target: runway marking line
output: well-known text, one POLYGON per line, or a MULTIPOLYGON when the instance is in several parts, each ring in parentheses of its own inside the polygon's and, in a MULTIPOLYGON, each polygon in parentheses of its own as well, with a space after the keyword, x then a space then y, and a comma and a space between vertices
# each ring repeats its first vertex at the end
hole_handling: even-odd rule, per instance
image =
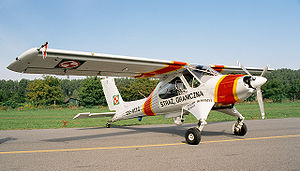
MULTIPOLYGON (((60 149, 46 150, 42 150, 22 151, 16 151, 0 152, 0 154, 15 154, 34 153, 53 152, 64 152, 81 151, 100 150, 122 149, 142 148, 153 147, 173 146, 182 145, 187 144, 185 143, 173 143, 171 144, 160 144, 146 145, 126 146, 105 147, 86 148, 68 149, 60 149)), ((270 139, 288 138, 295 137, 300 137, 300 134, 295 134, 297 135, 288 135, 280 136, 260 137, 253 138, 237 139, 230 139, 224 140, 206 141, 200 142, 201 144, 212 143, 226 142, 243 141, 259 140, 270 139)))

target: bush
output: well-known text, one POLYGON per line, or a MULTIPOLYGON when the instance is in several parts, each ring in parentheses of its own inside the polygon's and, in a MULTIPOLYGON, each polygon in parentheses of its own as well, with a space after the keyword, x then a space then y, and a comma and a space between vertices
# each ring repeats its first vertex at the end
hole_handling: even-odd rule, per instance
POLYGON ((60 86, 61 80, 55 77, 49 76, 47 76, 42 79, 37 79, 32 82, 28 85, 27 90, 28 91, 26 95, 27 99, 27 102, 32 103, 38 105, 43 105, 58 104, 62 104, 63 100, 63 94, 62 90, 60 86))
POLYGON ((78 94, 79 98, 79 104, 87 107, 91 107, 97 105, 107 105, 103 90, 102 91, 101 79, 95 76, 96 77, 88 77, 81 83, 81 87, 78 94))

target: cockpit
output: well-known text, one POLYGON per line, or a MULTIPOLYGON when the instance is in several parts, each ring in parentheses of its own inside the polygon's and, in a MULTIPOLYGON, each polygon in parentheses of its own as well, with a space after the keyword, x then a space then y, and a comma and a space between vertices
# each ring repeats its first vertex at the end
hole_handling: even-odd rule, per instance
POLYGON ((196 66, 191 66, 182 72, 182 77, 178 76, 169 81, 161 86, 160 88, 161 88, 158 94, 161 99, 166 99, 177 96, 183 94, 187 91, 187 87, 193 88, 197 88, 202 84, 209 80, 210 79, 214 76, 219 75, 219 73, 211 68, 206 66, 198 65, 196 66))

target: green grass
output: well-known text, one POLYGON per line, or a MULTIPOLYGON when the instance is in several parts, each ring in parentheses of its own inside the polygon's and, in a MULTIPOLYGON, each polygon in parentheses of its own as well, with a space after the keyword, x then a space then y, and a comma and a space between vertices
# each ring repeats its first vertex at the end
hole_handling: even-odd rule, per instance
MULTIPOLYGON (((63 124, 63 120, 68 121, 67 126, 68 128, 75 127, 100 127, 104 126, 109 118, 91 118, 71 120, 77 113, 84 112, 104 112, 109 111, 107 107, 99 108, 95 107, 93 108, 73 108, 75 109, 67 108, 45 109, 40 109, 24 110, 20 111, 16 110, 0 110, 0 130, 30 129, 38 129, 61 128, 63 124)), ((265 103, 266 119, 300 117, 300 102, 286 102, 284 103, 265 103)), ((112 126, 138 125, 147 124, 170 124, 174 123, 172 119, 166 119, 162 116, 157 116, 153 117, 144 117, 141 123, 137 119, 133 119, 117 122, 112 124, 112 126)), ((237 104, 236 107, 241 114, 248 120, 250 120, 258 115, 258 119, 260 119, 260 113, 259 108, 257 103, 244 103, 240 104, 237 104)), ((214 111, 211 111, 207 121, 209 122, 222 121, 236 120, 236 118, 225 114, 214 111)), ((196 123, 197 121, 192 114, 185 117, 185 123, 196 123)))

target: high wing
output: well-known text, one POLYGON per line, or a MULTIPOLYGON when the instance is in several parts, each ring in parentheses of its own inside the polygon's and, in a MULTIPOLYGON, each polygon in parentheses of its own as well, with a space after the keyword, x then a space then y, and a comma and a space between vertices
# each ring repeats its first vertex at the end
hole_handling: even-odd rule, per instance
MULTIPOLYGON (((26 51, 7 67, 10 70, 23 73, 40 74, 68 75, 87 76, 106 76, 129 77, 141 78, 154 77, 159 78, 167 74, 188 66, 189 64, 185 62, 169 61, 126 56, 87 52, 53 49, 48 49, 46 58, 42 57, 44 52, 38 48, 33 48, 26 51)), ((210 65, 211 68, 223 74, 245 74, 242 68, 238 66, 210 65)), ((264 69, 262 68, 246 67, 249 72, 253 74, 260 74, 264 69)), ((266 71, 273 71, 270 68, 266 71)))
POLYGON ((21 55, 12 63, 6 68, 17 72, 37 74, 71 75, 84 76, 110 76, 143 78, 150 77, 162 77, 162 75, 181 69, 188 65, 188 63, 182 62, 160 60, 135 57, 123 56, 107 54, 75 51, 54 49, 47 49, 47 54, 46 58, 43 58, 42 51, 38 48, 33 48, 28 50, 21 55))
MULTIPOLYGON (((237 66, 233 66, 217 65, 209 65, 211 68, 222 74, 245 74, 245 72, 241 67, 237 66)), ((249 67, 245 67, 251 74, 256 75, 260 75, 264 70, 264 68, 249 67)), ((275 69, 269 68, 268 67, 267 72, 273 71, 275 69)))

